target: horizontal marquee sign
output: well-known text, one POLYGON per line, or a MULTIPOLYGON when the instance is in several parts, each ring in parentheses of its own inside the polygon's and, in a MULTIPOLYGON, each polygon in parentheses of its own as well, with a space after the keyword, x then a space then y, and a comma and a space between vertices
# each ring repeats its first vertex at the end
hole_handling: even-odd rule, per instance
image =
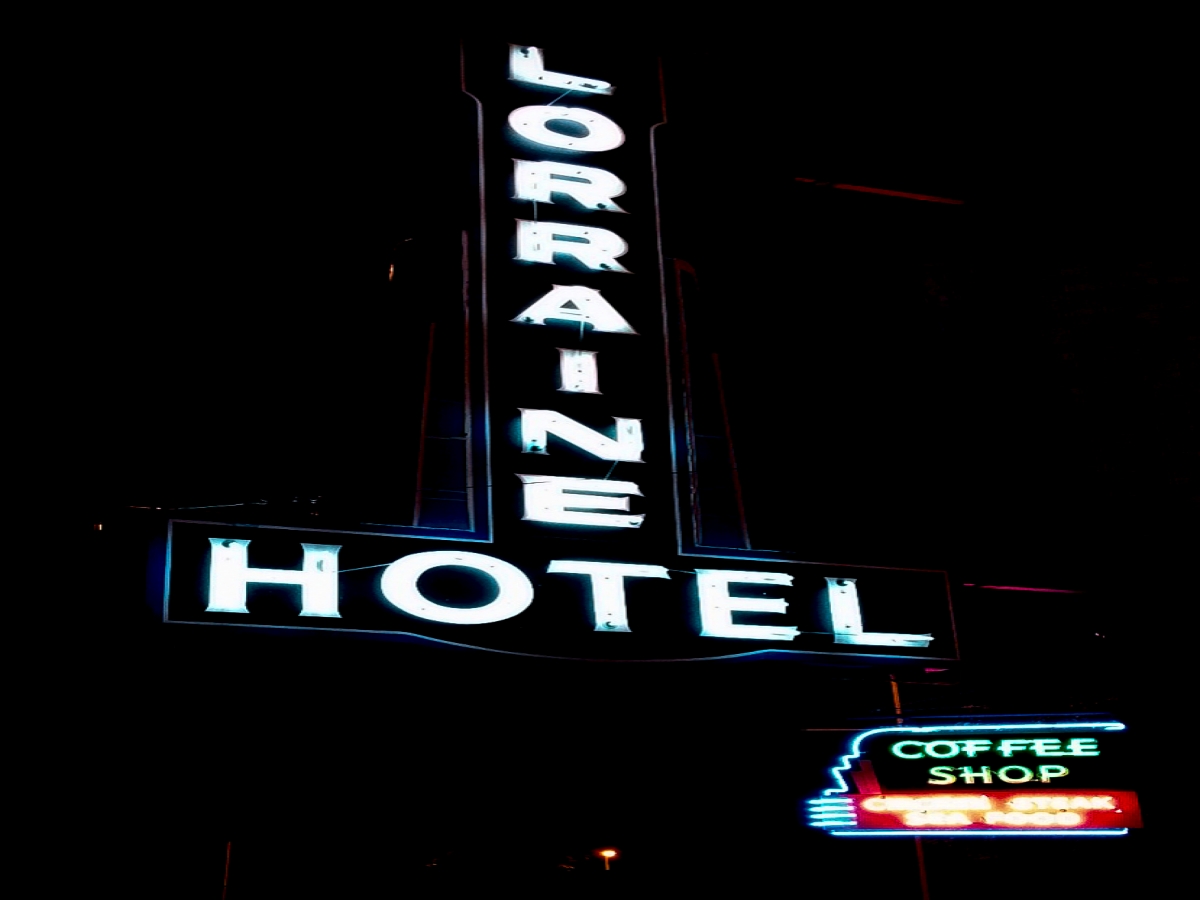
POLYGON ((170 524, 164 617, 167 622, 382 633, 423 641, 538 656, 619 660, 698 659, 770 653, 806 653, 941 659, 957 656, 942 572, 652 555, 644 551, 617 558, 600 556, 589 542, 549 538, 520 547, 267 527, 176 521, 170 524))
POLYGON ((872 729, 853 736, 848 752, 830 772, 832 785, 806 804, 808 823, 838 836, 949 835, 1119 836, 1142 825, 1137 798, 1128 781, 1131 771, 1124 724, 1117 722, 1004 725, 900 726, 872 729))

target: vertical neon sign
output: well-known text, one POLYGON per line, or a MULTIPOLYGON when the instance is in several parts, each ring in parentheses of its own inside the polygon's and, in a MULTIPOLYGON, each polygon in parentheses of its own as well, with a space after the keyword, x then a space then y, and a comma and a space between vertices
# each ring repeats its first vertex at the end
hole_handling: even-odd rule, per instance
POLYGON ((483 41, 463 47, 461 85, 476 138, 459 159, 468 207, 453 211, 461 233, 461 304, 450 290, 426 299, 442 342, 429 327, 415 511, 379 522, 325 520, 309 530, 271 524, 175 522, 171 530, 165 621, 383 633, 502 652, 590 659, 704 659, 765 654, 817 654, 946 659, 956 653, 944 573, 805 562, 777 553, 699 543, 687 471, 674 460, 693 462, 692 428, 674 420, 672 410, 689 410, 690 382, 672 379, 670 344, 686 363, 682 299, 665 300, 654 147, 664 116, 657 60, 604 44, 541 45, 483 41))
POLYGON ((584 47, 547 49, 530 44, 468 48, 466 89, 480 102, 490 256, 488 262, 490 407, 493 421, 498 538, 510 534, 552 540, 565 535, 627 546, 667 542, 674 527, 669 498, 672 492, 664 317, 652 150, 653 129, 662 117, 654 62, 584 47))

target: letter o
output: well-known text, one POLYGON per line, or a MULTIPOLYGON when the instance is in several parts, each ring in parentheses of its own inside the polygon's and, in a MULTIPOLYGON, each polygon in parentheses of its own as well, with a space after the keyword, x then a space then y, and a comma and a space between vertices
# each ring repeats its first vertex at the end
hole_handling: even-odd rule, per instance
POLYGON ((481 554, 461 551, 430 551, 411 554, 396 561, 385 569, 381 578, 380 589, 386 599, 400 610, 416 617, 442 623, 464 625, 486 624, 501 621, 515 616, 527 609, 533 600, 533 585, 522 571, 510 563, 481 554), (417 587, 418 580, 426 571, 443 566, 453 566, 473 569, 490 577, 496 584, 498 592, 494 600, 484 606, 465 608, 441 605, 424 596, 417 587))
POLYGON ((521 137, 538 144, 564 150, 584 152, 602 152, 621 146, 625 139, 623 131, 613 120, 597 112, 585 108, 546 106, 525 106, 511 112, 508 121, 511 128, 521 137), (553 119, 583 126, 588 132, 581 136, 560 133, 550 130, 548 125, 553 119))
POLYGON ((948 740, 928 742, 925 746, 925 751, 930 757, 941 758, 950 758, 958 755, 960 751, 957 742, 948 740), (949 752, 939 752, 934 749, 940 746, 948 748, 949 752))
POLYGON ((1023 766, 1008 766, 1000 768, 997 774, 1002 781, 1009 783, 1022 783, 1030 781, 1034 775, 1032 770, 1023 766), (1022 773, 1021 777, 1011 777, 1005 774, 1015 769, 1020 773, 1022 773))

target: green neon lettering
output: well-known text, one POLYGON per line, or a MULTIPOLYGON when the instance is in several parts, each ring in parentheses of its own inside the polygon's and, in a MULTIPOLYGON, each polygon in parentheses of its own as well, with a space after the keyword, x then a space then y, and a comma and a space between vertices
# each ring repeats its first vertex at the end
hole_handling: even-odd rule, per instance
POLYGON ((964 754, 971 758, 976 757, 979 752, 986 751, 992 747, 992 741, 988 740, 967 739, 958 742, 964 754))
POLYGON ((1038 756, 1062 756, 1067 754, 1060 750, 1062 742, 1057 739, 1035 739, 1031 742, 1033 752, 1038 756))
POLYGON ((924 752, 919 751, 914 754, 910 754, 902 752, 901 748, 908 746, 914 746, 919 748, 924 746, 922 742, 914 741, 902 741, 892 745, 891 751, 895 756, 906 759, 919 759, 925 756, 924 752))
POLYGON ((950 758, 958 755, 960 751, 957 742, 950 740, 943 740, 929 742, 925 744, 925 751, 929 756, 941 759, 950 758), (938 748, 941 748, 944 752, 939 752, 938 748))
POLYGON ((1024 739, 1004 739, 999 745, 997 749, 1000 754, 1005 757, 1011 757, 1014 751, 1027 749, 1030 742, 1024 739))
POLYGON ((952 767, 946 766, 938 766, 930 769, 930 775, 935 777, 928 778, 928 783, 932 785, 944 785, 953 784, 956 780, 952 767))
POLYGON ((1003 781, 1007 783, 1022 783, 1030 781, 1034 776, 1034 772, 1030 769, 1023 766, 1014 765, 1003 767, 997 772, 998 777, 1003 781))
POLYGON ((1038 767, 1038 775, 1041 782, 1048 783, 1052 778, 1065 776, 1070 773, 1066 767, 1059 765, 1042 765, 1038 767))
POLYGON ((1077 756, 1096 756, 1100 755, 1096 738, 1074 738, 1069 743, 1067 749, 1066 754, 1077 756))
MULTIPOLYGON (((968 784, 974 784, 977 778, 986 784, 992 784, 992 773, 990 767, 986 766, 982 766, 977 772, 969 767, 958 767, 958 771, 962 780, 968 784)), ((1032 778, 1032 771, 1030 775, 1032 778)))

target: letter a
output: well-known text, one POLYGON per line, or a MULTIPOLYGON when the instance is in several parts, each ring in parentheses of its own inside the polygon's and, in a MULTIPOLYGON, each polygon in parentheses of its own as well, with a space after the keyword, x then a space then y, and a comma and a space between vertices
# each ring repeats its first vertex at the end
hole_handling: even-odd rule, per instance
POLYGON ((596 332, 638 334, 606 299, 597 290, 581 286, 569 286, 553 285, 552 290, 533 303, 511 321, 521 324, 533 324, 544 325, 548 319, 590 323, 596 332))

